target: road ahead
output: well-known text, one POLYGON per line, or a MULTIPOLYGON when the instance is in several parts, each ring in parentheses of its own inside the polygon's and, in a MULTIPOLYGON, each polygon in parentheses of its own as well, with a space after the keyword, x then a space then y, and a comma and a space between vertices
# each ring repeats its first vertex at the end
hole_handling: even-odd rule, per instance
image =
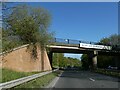
POLYGON ((55 88, 120 88, 120 80, 119 82, 118 78, 115 78, 108 76, 95 73, 92 73, 88 71, 66 71, 64 72, 63 72, 59 79, 56 83, 54 87, 55 88))

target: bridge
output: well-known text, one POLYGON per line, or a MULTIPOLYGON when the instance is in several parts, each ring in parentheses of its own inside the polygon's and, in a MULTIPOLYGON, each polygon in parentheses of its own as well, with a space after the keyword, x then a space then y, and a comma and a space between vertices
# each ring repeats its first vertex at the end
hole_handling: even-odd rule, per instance
POLYGON ((83 41, 79 40, 63 39, 57 38, 55 38, 49 42, 51 44, 46 46, 48 47, 46 48, 49 48, 49 52, 50 51, 48 55, 50 60, 51 65, 52 67, 52 57, 53 53, 69 53, 82 54, 86 54, 90 57, 88 58, 93 61, 93 68, 96 68, 97 66, 97 56, 100 55, 116 56, 117 60, 120 56, 120 49, 117 45, 115 46, 109 44, 105 44, 94 42, 83 41))

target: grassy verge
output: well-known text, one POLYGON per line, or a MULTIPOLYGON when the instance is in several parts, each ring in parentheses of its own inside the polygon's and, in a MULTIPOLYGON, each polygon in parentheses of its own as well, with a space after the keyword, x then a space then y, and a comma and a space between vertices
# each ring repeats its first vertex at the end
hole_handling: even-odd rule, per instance
POLYGON ((102 69, 98 69, 94 71, 97 73, 98 73, 106 75, 112 76, 120 78, 120 72, 115 72, 108 70, 102 69))
POLYGON ((26 89, 31 88, 42 88, 50 83, 52 79, 53 80, 59 73, 60 75, 60 71, 58 71, 48 74, 36 79, 30 81, 20 85, 13 88, 11 88, 11 90, 14 89, 23 88, 21 89, 25 88, 23 89, 28 88, 26 89))
POLYGON ((0 84, 1 83, 13 80, 27 76, 32 75, 37 73, 39 72, 18 72, 11 70, 7 69, 3 68, 5 69, 0 69, 1 72, 2 70, 2 74, 0 75, 2 75, 2 79, 0 80, 0 84))

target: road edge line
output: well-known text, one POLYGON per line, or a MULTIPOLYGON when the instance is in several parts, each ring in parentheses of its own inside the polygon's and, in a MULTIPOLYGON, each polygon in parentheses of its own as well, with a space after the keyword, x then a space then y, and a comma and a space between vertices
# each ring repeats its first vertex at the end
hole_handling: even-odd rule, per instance
POLYGON ((60 74, 51 81, 45 88, 54 88, 54 87, 59 79, 63 72, 60 74))

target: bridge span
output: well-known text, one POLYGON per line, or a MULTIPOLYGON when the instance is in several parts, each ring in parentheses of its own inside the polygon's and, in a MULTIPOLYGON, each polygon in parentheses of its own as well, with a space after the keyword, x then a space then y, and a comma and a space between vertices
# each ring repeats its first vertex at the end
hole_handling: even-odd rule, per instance
POLYGON ((56 45, 50 45, 46 47, 50 48, 50 51, 54 53, 69 53, 82 54, 89 54, 94 52, 92 51, 96 51, 98 55, 104 55, 115 56, 119 56, 120 55, 120 51, 106 50, 92 49, 93 48, 89 49, 91 48, 84 48, 78 47, 74 46, 76 47, 71 46, 73 47, 69 46, 62 46, 58 45, 60 46, 56 45))
POLYGON ((51 65, 52 65, 52 54, 55 53, 68 53, 83 54, 87 54, 89 57, 93 62, 93 67, 96 68, 97 66, 97 56, 100 55, 116 56, 118 60, 120 57, 120 50, 116 49, 112 49, 112 46, 111 45, 107 45, 101 44, 103 45, 93 42, 88 42, 75 40, 65 39, 58 39, 56 38, 50 42, 50 45, 47 45, 47 48, 49 48, 49 52, 50 51, 48 55, 49 55, 49 57, 51 65))

